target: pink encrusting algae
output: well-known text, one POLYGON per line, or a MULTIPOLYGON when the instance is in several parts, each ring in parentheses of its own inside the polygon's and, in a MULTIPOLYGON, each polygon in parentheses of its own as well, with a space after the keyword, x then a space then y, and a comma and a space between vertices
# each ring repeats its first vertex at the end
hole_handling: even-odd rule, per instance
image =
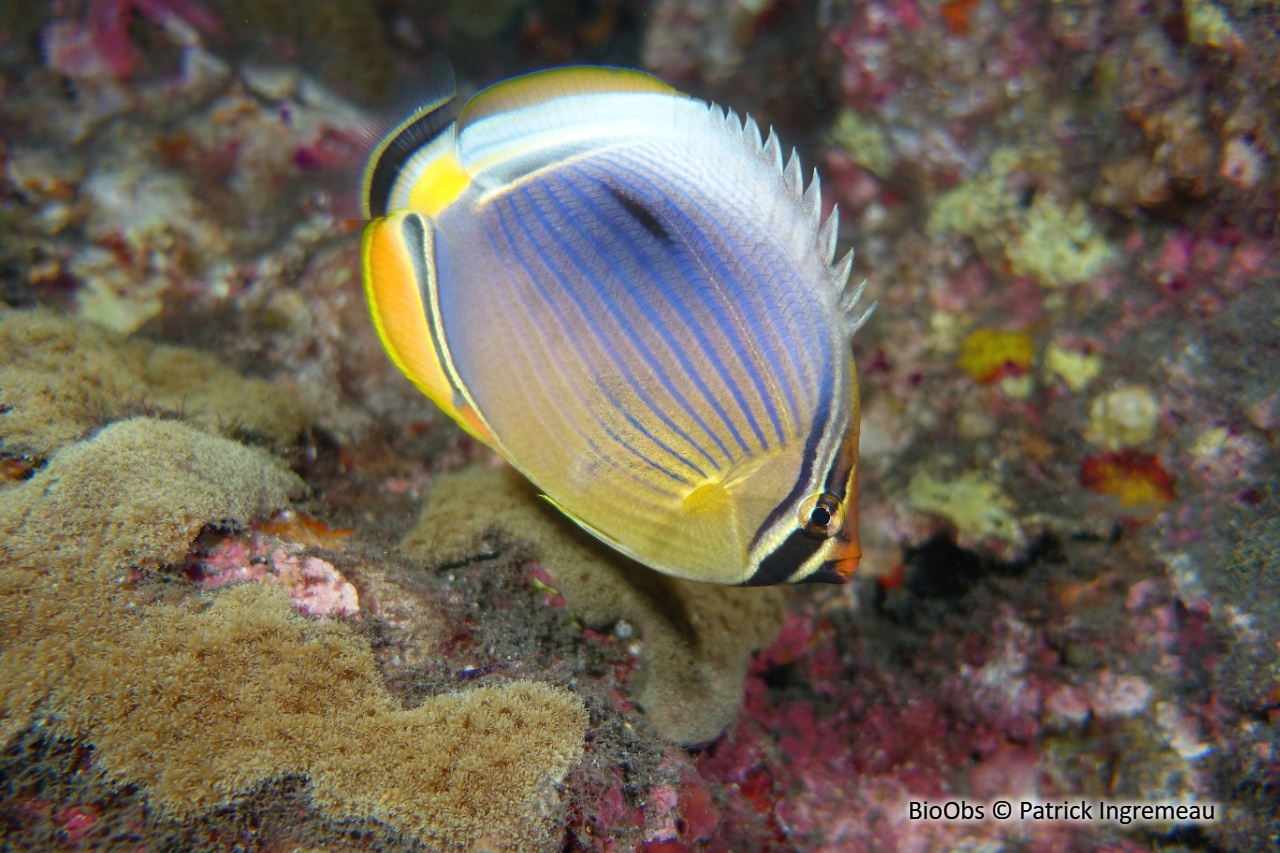
MULTIPOLYGON (((213 590, 231 583, 263 583, 281 587, 293 601, 296 609, 313 617, 359 617, 360 608, 357 590, 332 564, 318 557, 305 554, 305 545, 281 541, 267 532, 253 532, 246 538, 235 537, 224 539, 198 556, 189 556, 184 569, 185 576, 201 590, 213 590)), ((268 523, 265 527, 269 530, 284 525, 268 523)))
POLYGON ((71 77, 92 77, 102 75, 123 79, 134 73, 143 55, 129 33, 136 14, 162 31, 169 38, 181 45, 199 44, 201 34, 218 35, 223 32, 219 19, 205 6, 195 0, 89 0, 81 18, 55 21, 47 26, 43 35, 43 43, 49 67, 71 77))

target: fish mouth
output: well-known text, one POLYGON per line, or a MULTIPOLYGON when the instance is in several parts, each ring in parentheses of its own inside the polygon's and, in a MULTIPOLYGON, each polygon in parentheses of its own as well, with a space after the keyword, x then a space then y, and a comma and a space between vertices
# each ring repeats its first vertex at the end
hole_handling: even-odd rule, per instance
POLYGON ((800 583, 824 583, 841 584, 845 583, 856 573, 861 555, 859 550, 855 547, 853 555, 834 560, 825 561, 818 569, 799 580, 800 583))
POLYGON ((841 583, 846 581, 856 574, 860 561, 861 554, 859 549, 854 548, 854 555, 837 560, 830 561, 821 568, 824 570, 828 570, 839 578, 841 583))

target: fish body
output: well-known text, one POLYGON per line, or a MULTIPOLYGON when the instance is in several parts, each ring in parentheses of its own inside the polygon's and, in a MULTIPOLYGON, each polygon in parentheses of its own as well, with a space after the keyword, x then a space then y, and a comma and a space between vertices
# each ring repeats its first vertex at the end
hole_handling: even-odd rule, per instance
POLYGON ((450 80, 383 137, 369 158, 362 186, 364 282, 370 313, 394 363, 451 417, 519 469, 564 513, 603 542, 657 570, 690 580, 735 584, 846 580, 857 566, 856 497, 859 397, 850 339, 866 315, 851 314, 860 290, 846 287, 853 254, 833 265, 836 214, 822 223, 817 173, 806 190, 794 152, 785 166, 776 136, 763 141, 755 123, 679 93, 649 75, 625 69, 578 67, 534 73, 484 89, 459 110, 450 80))

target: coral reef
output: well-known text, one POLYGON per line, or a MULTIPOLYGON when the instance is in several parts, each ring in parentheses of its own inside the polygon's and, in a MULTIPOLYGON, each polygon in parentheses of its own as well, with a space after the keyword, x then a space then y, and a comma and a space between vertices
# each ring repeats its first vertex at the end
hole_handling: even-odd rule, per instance
POLYGON ((1156 433, 1159 415, 1159 402, 1156 396, 1150 389, 1140 386, 1125 386, 1097 396, 1090 407, 1090 419, 1083 436, 1086 440, 1113 450, 1139 446, 1151 440, 1156 433))
POLYGON ((270 537, 255 535, 251 546, 239 541, 221 542, 207 554, 188 556, 184 572, 201 590, 209 590, 233 583, 264 583, 284 589, 299 611, 316 617, 336 615, 359 618, 359 594, 355 587, 330 563, 319 557, 305 555, 305 547, 300 543, 281 544, 270 541, 270 537))
POLYGON ((82 19, 54 21, 44 31, 43 46, 50 66, 71 77, 113 76, 125 78, 134 72, 141 58, 141 52, 130 37, 129 29, 135 13, 163 31, 178 44, 198 42, 199 32, 221 33, 221 26, 216 16, 195 0, 91 0, 82 19))
POLYGON ((1010 545, 1020 548, 1026 545, 1025 534, 1016 520, 1013 502, 1001 489, 998 483, 992 482, 978 472, 968 472, 951 481, 941 481, 922 471, 912 478, 909 488, 909 501, 916 510, 941 515, 954 525, 958 536, 965 544, 972 546, 993 539, 1002 540, 1010 545))
MULTIPOLYGON (((303 484, 266 454, 176 423, 138 418, 113 425, 88 441, 65 445, 33 478, 0 493, 0 511, 8 533, 2 545, 6 571, 4 575, 5 698, 5 723, 8 732, 28 726, 41 702, 77 668, 74 639, 78 626, 104 628, 126 603, 112 595, 132 567, 179 561, 202 525, 219 519, 252 518, 287 504, 289 493, 299 494, 303 484)), ((86 629, 85 641, 90 644, 95 632, 86 629)))
POLYGON ((88 322, 71 320, 46 311, 0 311, 0 449, 9 454, 31 453, 42 457, 110 422, 129 415, 149 412, 179 417, 210 432, 249 439, 280 448, 294 444, 307 421, 302 408, 287 392, 261 379, 245 379, 209 353, 122 337, 88 322))
POLYGON ((31 11, 0 3, 0 301, 0 471, 0 679, 7 741, 0 751, 0 845, 15 849, 264 850, 564 850, 573 853, 984 849, 1271 850, 1280 831, 1276 594, 1280 251, 1280 46, 1272 1, 1198 0, 640 2, 457 2, 77 0, 31 11), (645 66, 674 84, 772 124, 822 175, 825 208, 840 204, 840 237, 880 307, 854 342, 863 388, 859 576, 846 587, 730 591, 674 582, 618 560, 558 516, 486 449, 453 427, 383 357, 360 301, 357 230, 328 215, 328 176, 362 114, 342 98, 381 104, 394 79, 435 50, 451 56, 462 92, 544 64, 602 61, 645 66), (1214 823, 911 820, 910 802, 1080 799, 1217 803, 1214 823))
POLYGON ((39 714, 57 735, 91 741, 102 772, 145 787, 159 810, 179 815, 221 804, 265 781, 294 773, 310 780, 314 802, 339 814, 375 816, 441 849, 468 849, 483 841, 496 849, 534 849, 547 846, 555 827, 548 791, 578 759, 586 716, 577 699, 542 684, 515 684, 438 697, 405 710, 387 693, 367 646, 342 623, 310 621, 294 614, 283 595, 266 587, 239 584, 208 600, 146 602, 129 579, 131 569, 177 562, 205 523, 246 521, 283 505, 302 485, 267 455, 177 424, 138 418, 111 426, 90 440, 62 448, 34 478, 0 494, 0 519, 11 534, 3 544, 3 707, 6 734, 25 729, 39 714))
POLYGON ((1004 262, 1015 275, 1028 275, 1044 286, 1082 283, 1099 276, 1116 251, 1094 228, 1082 203, 1078 200, 1068 206, 1051 191, 1035 191, 1028 206, 1023 197, 1030 187, 1015 180, 1028 165, 1016 150, 1001 149, 994 152, 985 170, 965 185, 940 194, 929 213, 928 231, 935 236, 955 231, 973 238, 988 263, 998 268, 1004 262))
POLYGON ((696 584, 664 576, 617 556, 571 526, 551 508, 514 471, 474 467, 439 480, 429 493, 422 517, 400 545, 403 551, 436 565, 465 562, 494 548, 502 538, 528 545, 572 613, 588 627, 599 630, 624 622, 637 630, 642 665, 630 688, 650 724, 662 738, 684 744, 700 744, 717 738, 735 715, 742 697, 742 682, 753 652, 772 643, 782 625, 783 601, 778 589, 742 589, 696 584))
POLYGON ((1122 507, 1150 507, 1175 499, 1176 493, 1172 478, 1156 456, 1131 449, 1102 453, 1094 457, 1087 457, 1081 465, 1080 483, 1084 488, 1103 494, 1115 496, 1122 507))
POLYGON ((993 329, 979 329, 967 337, 961 345, 957 365, 977 382, 984 384, 1022 376, 1029 372, 1034 359, 1034 342, 1028 334, 1017 332, 1009 332, 993 329))

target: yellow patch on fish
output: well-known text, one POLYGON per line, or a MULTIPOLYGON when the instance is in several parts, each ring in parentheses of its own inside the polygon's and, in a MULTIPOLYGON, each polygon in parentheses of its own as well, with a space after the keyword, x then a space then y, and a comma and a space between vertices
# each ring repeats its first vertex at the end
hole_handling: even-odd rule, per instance
POLYGON ((456 156, 445 155, 431 162, 413 188, 409 198, 409 209, 419 211, 429 216, 437 215, 458 198, 470 183, 470 177, 458 161, 456 156))

